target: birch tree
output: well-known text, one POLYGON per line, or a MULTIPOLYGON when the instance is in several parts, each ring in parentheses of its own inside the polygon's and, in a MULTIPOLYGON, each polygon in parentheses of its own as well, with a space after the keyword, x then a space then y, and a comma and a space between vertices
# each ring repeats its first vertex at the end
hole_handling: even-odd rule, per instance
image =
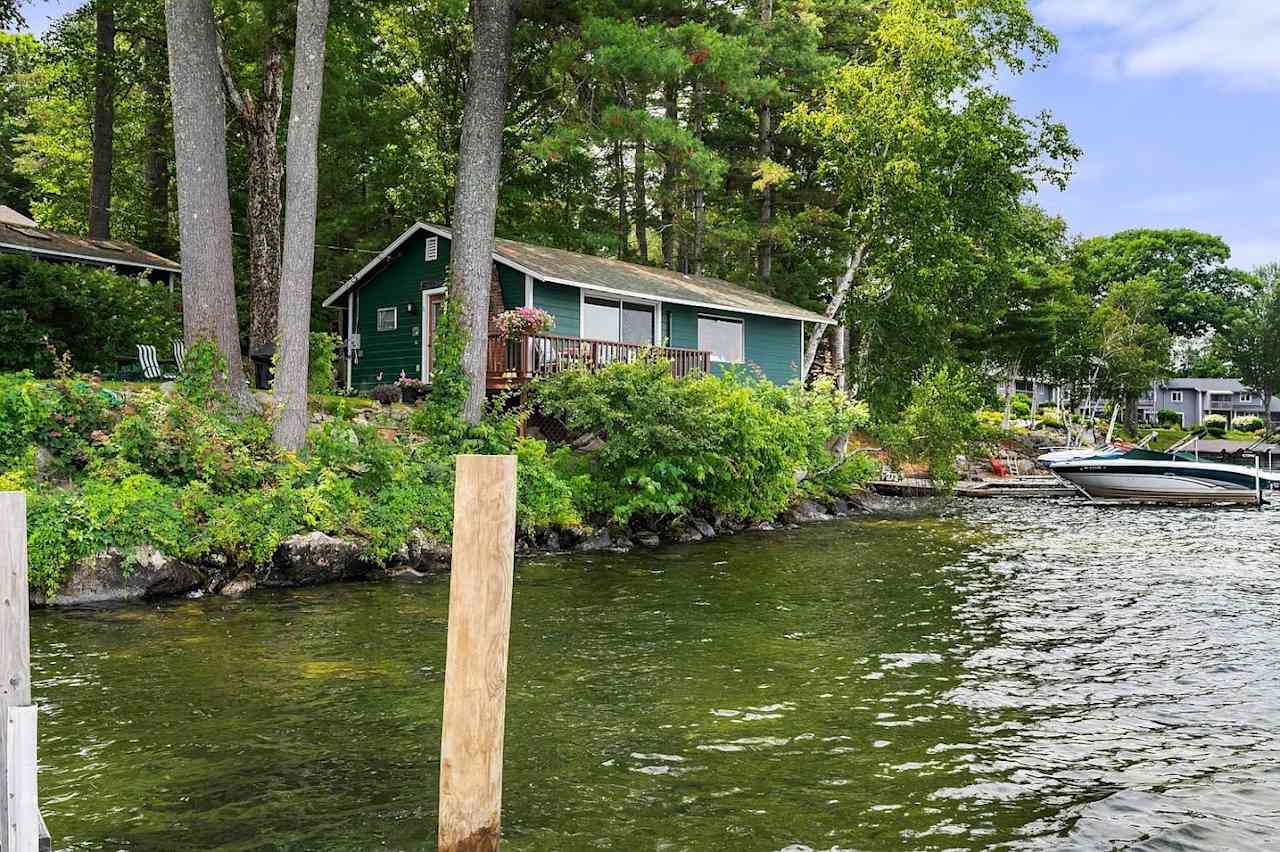
POLYGON ((328 0, 298 0, 297 31, 287 145, 284 247, 279 288, 279 351, 275 380, 275 394, 281 407, 274 431, 276 444, 295 453, 303 446, 308 421, 307 390, 310 322, 318 176, 317 153, 321 106, 328 0))
POLYGON ((166 19, 172 96, 180 244, 183 269, 183 312, 184 332, 188 345, 205 338, 215 343, 226 361, 225 381, 230 395, 244 405, 252 399, 244 385, 235 297, 224 117, 225 103, 217 54, 217 32, 210 0, 167 0, 166 19))
POLYGON ((516 15, 516 0, 476 0, 472 5, 474 36, 465 100, 454 211, 451 278, 455 291, 459 296, 467 339, 462 366, 471 386, 462 413, 467 422, 475 424, 482 418, 485 404, 489 300, 495 241, 494 231, 507 87, 511 64, 512 39, 516 15))
MULTIPOLYGON (((817 97, 791 111, 783 123, 820 151, 821 169, 836 191, 837 208, 847 219, 843 272, 829 285, 825 315, 834 319, 884 323, 879 330, 861 335, 872 352, 882 350, 884 372, 902 377, 922 368, 945 340, 946 331, 984 288, 985 270, 1012 249, 1020 197, 1041 182, 1062 185, 1077 154, 1063 127, 1043 115, 1031 120, 1016 114, 1009 98, 990 87, 990 77, 1003 68, 1017 73, 1055 48, 1053 37, 1035 24, 1023 0, 980 0, 959 4, 930 0, 890 0, 869 40, 869 59, 845 64, 832 73, 817 97), (867 315, 851 316, 850 304, 867 315)), ((804 352, 803 373, 811 369, 819 341, 816 334, 804 352)), ((898 396, 911 383, 899 381, 898 396)))

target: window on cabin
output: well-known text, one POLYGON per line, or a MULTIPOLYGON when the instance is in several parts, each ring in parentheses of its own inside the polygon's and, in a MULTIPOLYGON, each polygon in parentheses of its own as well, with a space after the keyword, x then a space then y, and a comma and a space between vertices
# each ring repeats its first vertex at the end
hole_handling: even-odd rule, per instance
POLYGON ((742 363, 745 359, 744 334, 744 323, 740 320, 714 316, 698 315, 698 348, 710 352, 711 361, 730 363, 742 363))
POLYGON ((398 311, 397 307, 384 307, 377 310, 377 331, 380 332, 396 330, 398 325, 398 311))
POLYGON ((1244 392, 1240 394, 1240 401, 1244 403, 1248 403, 1256 401, 1256 396, 1252 393, 1244 392))
POLYGON ((425 243, 425 261, 430 262, 437 260, 438 256, 438 236, 431 236, 426 238, 425 243))
POLYGON ((1179 403, 1183 402, 1183 391, 1171 391, 1169 394, 1169 402, 1174 403, 1179 403))
POLYGON ((581 316, 582 338, 645 345, 651 345, 654 341, 655 310, 653 306, 597 297, 584 297, 581 316))

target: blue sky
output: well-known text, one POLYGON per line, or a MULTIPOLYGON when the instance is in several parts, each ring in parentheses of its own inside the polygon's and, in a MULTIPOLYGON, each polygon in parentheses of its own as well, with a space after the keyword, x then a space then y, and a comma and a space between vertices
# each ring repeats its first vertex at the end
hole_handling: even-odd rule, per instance
MULTIPOLYGON (((1280 143, 1280 0, 1031 0, 1038 19, 1058 34, 1062 48, 1045 69, 1001 83, 1015 96, 1024 114, 1046 109, 1065 122, 1085 154, 1067 191, 1042 191, 1038 203, 1066 219, 1074 233, 1092 236, 1135 227, 1189 227, 1223 236, 1233 248, 1233 263, 1246 268, 1280 257, 1280 143)), ((79 5, 82 0, 37 0, 24 6, 30 29, 40 33, 50 18, 79 5)))

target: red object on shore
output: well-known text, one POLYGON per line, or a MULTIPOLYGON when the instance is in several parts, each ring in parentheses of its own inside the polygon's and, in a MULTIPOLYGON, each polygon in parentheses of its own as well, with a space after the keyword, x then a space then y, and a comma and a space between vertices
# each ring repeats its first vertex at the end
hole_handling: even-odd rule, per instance
POLYGON ((996 475, 1000 477, 1006 477, 1009 473, 1007 466, 999 459, 992 457, 990 460, 991 468, 996 475))

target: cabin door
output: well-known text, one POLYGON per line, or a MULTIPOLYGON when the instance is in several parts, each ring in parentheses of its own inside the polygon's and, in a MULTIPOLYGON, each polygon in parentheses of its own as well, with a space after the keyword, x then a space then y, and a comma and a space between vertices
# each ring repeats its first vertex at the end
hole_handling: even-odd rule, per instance
POLYGON ((430 383, 433 360, 433 350, 435 338, 440 319, 446 303, 446 294, 442 292, 426 292, 423 296, 423 309, 422 313, 423 333, 423 341, 422 374, 424 381, 430 383))

